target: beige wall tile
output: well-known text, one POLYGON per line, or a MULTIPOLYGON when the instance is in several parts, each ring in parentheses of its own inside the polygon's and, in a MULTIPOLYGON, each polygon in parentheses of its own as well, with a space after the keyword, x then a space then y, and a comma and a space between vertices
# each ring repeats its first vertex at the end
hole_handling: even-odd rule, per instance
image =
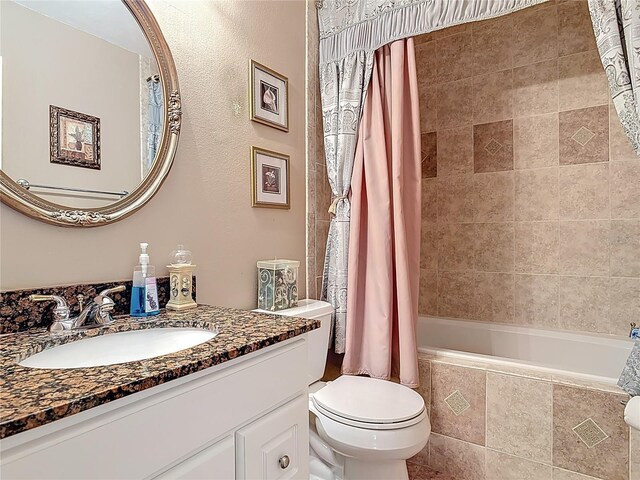
MULTIPOLYGON (((434 41, 420 42, 415 41, 415 57, 416 61, 418 82, 419 86, 433 84, 436 80, 436 50, 434 41)), ((413 37, 417 39, 419 37, 413 37)))
POLYGON ((587 0, 573 0, 562 3, 558 5, 558 29, 559 39, 558 46, 559 48, 558 52, 560 56, 568 55, 579 52, 596 49, 596 45, 591 18, 589 12, 587 0))
POLYGON ((437 132, 421 133, 421 170, 422 178, 433 178, 437 176, 437 132))
POLYGON ((486 454, 486 478, 494 480, 550 480, 552 467, 550 466, 524 459, 514 456, 487 449, 486 454))
POLYGON ((437 256, 437 267, 439 272, 448 271, 468 271, 473 270, 475 261, 475 247, 474 224, 440 224, 437 242, 438 251, 437 256))
POLYGON ((439 272, 438 277, 438 315, 454 318, 463 318, 467 319, 472 318, 474 307, 474 278, 473 273, 465 272, 439 272))
POLYGON ((519 377, 487 372, 487 447, 534 461, 550 464, 552 457, 551 431, 552 427, 552 387, 550 383, 519 377))
POLYGON ((437 179, 422 179, 422 194, 421 198, 422 206, 422 221, 437 222, 437 179))
POLYGON ((557 468, 553 467, 552 478, 554 480, 600 480, 593 477, 562 469, 557 468))
POLYGON ((328 235, 330 222, 328 221, 321 221, 316 218, 316 251, 315 256, 318 267, 316 271, 317 275, 322 275, 322 270, 324 263, 326 248, 327 239, 328 235))
MULTIPOLYGON (((438 130, 443 129, 454 128, 471 124, 473 116, 473 108, 472 97, 473 99, 472 79, 470 78, 458 81, 437 85, 437 122, 438 130)), ((424 107, 420 110, 424 112, 424 107)))
POLYGON ((608 333, 625 336, 629 334, 630 326, 630 322, 640 319, 640 278, 611 278, 609 284, 610 309, 609 312, 609 329, 608 333))
POLYGON ((625 133, 620 121, 616 109, 611 103, 609 107, 610 129, 610 157, 611 161, 631 160, 639 160, 640 158, 635 152, 631 146, 630 141, 625 133))
POLYGON ((433 38, 438 39, 462 33, 469 32, 472 30, 472 23, 464 23, 462 24, 453 26, 443 29, 436 30, 432 32, 433 38))
POLYGON ((558 58, 559 80, 559 111, 571 110, 600 105, 608 105, 610 96, 607 80, 597 49, 575 54, 558 58))
MULTIPOLYGON (((487 173, 477 174, 473 176, 474 182, 474 191, 473 196, 474 202, 474 221, 479 222, 501 222, 513 220, 514 202, 514 183, 513 172, 496 172, 494 173, 487 173)), ((469 192, 465 195, 469 196, 469 192)))
MULTIPOLYGON (((432 132, 437 130, 437 112, 438 106, 437 97, 437 89, 436 85, 432 83, 419 85, 420 124, 421 132, 432 132)), ((471 114, 469 114, 469 118, 471 118, 471 114)))
POLYGON ((431 365, 431 400, 431 423, 433 432, 445 435, 480 445, 485 445, 485 370, 464 367, 433 361, 431 365), (460 393, 470 406, 458 415, 454 413, 445 400, 456 391, 460 393))
MULTIPOLYGON (((427 409, 430 409, 431 401, 431 364, 429 360, 424 358, 419 358, 418 361, 420 386, 416 390, 423 398, 427 409)), ((428 458, 427 461, 423 462, 424 464, 428 464, 428 458)))
POLYGON ((630 480, 640 480, 640 457, 637 452, 640 452, 640 430, 630 429, 630 465, 629 476, 630 480))
POLYGON ((563 112, 559 113, 559 160, 561 165, 587 163, 608 162, 608 105, 563 112))
POLYGON ((601 478, 616 480, 626 480, 628 476, 629 447, 628 428, 623 420, 624 405, 620 402, 628 397, 599 391, 569 387, 556 384, 553 388, 553 464, 558 467, 601 478), (591 448, 581 441, 573 429, 587 419, 592 419, 604 432, 609 437, 591 448))
POLYGON ((436 50, 437 74, 436 79, 438 83, 445 83, 458 80, 472 76, 473 60, 472 37, 470 31, 447 37, 443 39, 436 40, 436 50))
POLYGON ((513 85, 512 74, 512 70, 506 70, 479 76, 473 77, 473 123, 478 124, 510 119, 512 118, 512 89, 513 85))
POLYGON ((611 275, 623 277, 640 277, 640 220, 617 220, 611 222, 611 275))
POLYGON ((515 271, 522 273, 557 273, 558 269, 558 226, 557 222, 547 222, 521 223, 519 222, 515 224, 515 271))
POLYGON ((475 269, 479 271, 490 272, 513 272, 514 266, 514 228, 513 223, 481 223, 475 225, 475 269))
POLYGON ((524 9, 514 14, 514 29, 517 33, 514 37, 513 56, 514 66, 521 66, 539 62, 543 60, 552 59, 557 56, 558 48, 558 24, 556 6, 551 6, 547 8, 533 9, 524 9))
POLYGON ((474 75, 479 75, 512 68, 513 24, 513 18, 509 15, 473 24, 473 51, 474 55, 473 70, 474 75))
POLYGON ((559 273, 567 275, 609 276, 610 244, 609 238, 611 227, 609 220, 587 220, 585 221, 561 221, 559 227, 560 231, 559 240, 559 273))
POLYGON ((557 112, 558 104, 558 63, 557 59, 553 59, 513 69, 513 111, 514 117, 522 117, 557 112))
POLYGON ((480 446, 458 440, 437 434, 432 434, 430 438, 430 466, 438 471, 449 475, 456 480, 483 480, 486 478, 485 473, 485 448, 480 446))
POLYGON ((514 275, 506 273, 491 273, 475 272, 475 314, 474 318, 479 320, 506 323, 513 323, 514 317, 514 275))
POLYGON ((545 168, 528 170, 519 170, 515 172, 515 221, 521 221, 544 220, 554 220, 558 218, 558 167, 545 168))
POLYGON ((421 240, 420 263, 420 268, 432 270, 437 270, 438 264, 438 227, 437 223, 423 221, 421 228, 421 240))
POLYGON ((474 125, 473 129, 474 157, 474 171, 477 173, 513 170, 513 120, 502 121, 489 123, 478 125, 474 125))
POLYGON ((559 315, 558 328, 569 330, 585 330, 591 332, 597 332, 608 333, 610 327, 609 320, 609 278, 597 277, 559 277, 559 315))
POLYGON ((316 164, 316 171, 315 178, 316 186, 315 190, 316 198, 316 220, 321 221, 330 221, 330 216, 328 209, 332 201, 332 191, 328 180, 326 168, 324 165, 316 164))
POLYGON ((633 218, 640 218, 640 162, 634 161, 629 161, 625 162, 611 162, 611 217, 628 219, 633 218))
POLYGON ((438 157, 438 164, 437 169, 439 177, 473 173, 473 128, 470 126, 455 129, 443 130, 438 131, 437 141, 438 157))
POLYGON ((474 214, 473 181, 473 175, 466 175, 464 176, 446 177, 438 180, 437 186, 438 210, 438 221, 442 223, 455 222, 468 222, 472 221, 474 214))
POLYGON ((553 328, 557 325, 559 310, 559 277, 550 275, 515 275, 515 323, 519 324, 553 328))
POLYGON ((438 278, 436 270, 429 270, 421 269, 420 273, 419 300, 418 310, 420 315, 437 315, 438 313, 437 305, 438 291, 438 278))
POLYGON ((590 164, 561 166, 559 172, 560 218, 568 220, 579 219, 608 219, 610 214, 609 203, 609 165, 605 164, 590 164))
POLYGON ((537 168, 554 166, 558 165, 558 113, 552 113, 550 114, 514 119, 514 164, 516 169, 537 168))

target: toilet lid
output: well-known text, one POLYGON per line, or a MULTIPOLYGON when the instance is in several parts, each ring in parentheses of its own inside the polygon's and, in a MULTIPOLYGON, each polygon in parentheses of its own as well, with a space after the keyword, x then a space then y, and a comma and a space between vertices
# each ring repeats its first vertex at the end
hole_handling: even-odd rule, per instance
POLYGON ((333 381, 313 395, 314 402, 323 409, 346 419, 373 424, 387 424, 403 422, 418 416, 424 411, 424 400, 418 393, 407 387, 389 381, 362 377, 344 375, 333 381))

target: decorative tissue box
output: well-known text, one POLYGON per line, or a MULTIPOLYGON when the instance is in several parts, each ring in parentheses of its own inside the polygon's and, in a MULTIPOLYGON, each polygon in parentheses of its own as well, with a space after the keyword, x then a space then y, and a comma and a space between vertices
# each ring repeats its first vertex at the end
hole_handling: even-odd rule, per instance
POLYGON ((280 260, 257 261, 258 275, 258 308, 263 310, 276 311, 298 306, 298 292, 297 283, 298 271, 300 262, 298 261, 280 259, 280 260))

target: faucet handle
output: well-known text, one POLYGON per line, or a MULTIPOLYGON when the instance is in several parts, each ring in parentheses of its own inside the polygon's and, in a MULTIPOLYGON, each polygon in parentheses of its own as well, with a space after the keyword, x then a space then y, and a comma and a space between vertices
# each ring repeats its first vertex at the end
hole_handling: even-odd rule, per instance
POLYGON ((118 286, 107 289, 104 290, 99 293, 99 296, 109 296, 110 294, 120 292, 125 290, 126 288, 123 284, 118 286))
POLYGON ((54 314, 54 323, 49 327, 50 331, 63 330, 62 322, 68 321, 70 312, 69 308, 66 301, 63 297, 56 295, 49 295, 33 294, 28 297, 30 301, 36 302, 55 301, 56 303, 56 307, 53 312, 54 314))
POLYGON ((115 303, 109 296, 110 294, 124 291, 126 287, 123 284, 115 287, 103 290, 94 298, 94 302, 98 307, 98 314, 96 317, 96 321, 104 325, 113 322, 110 312, 114 309, 115 303))

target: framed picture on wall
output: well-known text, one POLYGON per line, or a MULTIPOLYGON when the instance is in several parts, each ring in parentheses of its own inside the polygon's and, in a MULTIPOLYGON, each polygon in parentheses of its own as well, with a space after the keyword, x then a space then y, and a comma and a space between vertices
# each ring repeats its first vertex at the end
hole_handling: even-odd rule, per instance
POLYGON ((289 156, 284 154, 252 146, 251 153, 252 207, 280 208, 290 209, 289 174, 289 156))
POLYGON ((251 120, 288 132, 289 131, 288 116, 288 78, 253 60, 250 61, 250 110, 251 120))
POLYGON ((59 107, 50 105, 50 162, 92 169, 101 169, 100 148, 100 118, 59 107))

